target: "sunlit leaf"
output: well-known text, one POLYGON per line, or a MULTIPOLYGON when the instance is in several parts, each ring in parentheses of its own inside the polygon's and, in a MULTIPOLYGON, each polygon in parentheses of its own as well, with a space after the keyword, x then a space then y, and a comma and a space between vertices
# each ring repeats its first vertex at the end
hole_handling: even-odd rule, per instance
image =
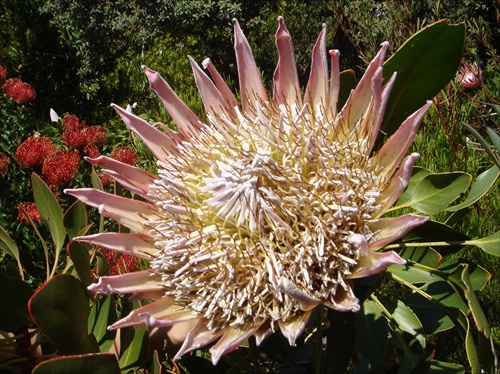
POLYGON ((469 194, 465 200, 461 203, 447 208, 446 211, 456 211, 464 208, 469 206, 478 200, 486 194, 497 179, 500 174, 500 170, 498 166, 494 165, 494 166, 482 173, 476 180, 472 185, 469 194))
POLYGON ((410 205, 413 209, 426 214, 436 214, 446 209, 450 203, 457 199, 462 193, 466 191, 471 181, 471 177, 469 174, 458 172, 449 173, 431 174, 426 176, 417 186, 410 200, 404 205, 410 205))
POLYGON ((486 252, 490 254, 495 256, 500 257, 500 231, 498 231, 493 234, 485 238, 468 241, 468 244, 477 246, 486 252))
POLYGON ((19 251, 18 247, 16 243, 0 225, 0 249, 15 259, 17 262, 19 270, 21 276, 23 276, 23 268, 20 259, 19 251))
POLYGON ((391 135, 409 115, 425 104, 426 100, 431 100, 454 77, 460 64, 465 40, 465 24, 449 25, 442 20, 426 27, 415 34, 404 43, 384 64, 383 74, 385 82, 396 72, 398 74, 389 99, 381 129, 386 134, 391 135))
POLYGON ((49 188, 37 174, 33 173, 32 176, 32 183, 34 199, 42 220, 48 225, 50 233, 56 249, 56 259, 63 246, 66 236, 66 231, 63 222, 63 213, 55 196, 49 188))
POLYGON ((405 191, 401 194, 395 206, 402 205, 406 204, 411 198, 415 190, 418 185, 427 175, 432 174, 429 170, 422 168, 418 167, 414 167, 412 171, 412 176, 405 191))

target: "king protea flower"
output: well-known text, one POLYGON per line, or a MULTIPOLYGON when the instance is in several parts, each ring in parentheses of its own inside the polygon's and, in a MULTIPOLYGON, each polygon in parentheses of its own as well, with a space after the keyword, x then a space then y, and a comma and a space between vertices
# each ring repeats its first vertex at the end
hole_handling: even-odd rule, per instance
POLYGON ((426 221, 425 217, 409 214, 394 218, 381 218, 406 187, 418 155, 414 153, 402 160, 429 105, 423 107, 409 117, 377 153, 372 152, 395 76, 382 86, 382 65, 388 44, 384 43, 342 109, 337 111, 339 87, 339 51, 331 50, 331 75, 329 79, 324 26, 313 51, 310 78, 302 98, 290 35, 281 16, 276 36, 279 59, 274 76, 273 97, 269 98, 261 80, 251 49, 236 20, 234 38, 239 77, 241 104, 207 58, 202 65, 210 72, 212 79, 191 59, 194 76, 206 110, 208 123, 204 122, 191 111, 156 72, 143 67, 151 86, 169 112, 179 131, 175 132, 166 126, 159 130, 125 109, 113 105, 128 127, 140 137, 158 159, 157 175, 103 156, 88 160, 141 198, 130 199, 87 188, 65 191, 80 200, 99 209, 100 213, 130 228, 131 233, 103 233, 75 238, 80 241, 150 260, 150 269, 116 276, 102 277, 88 289, 97 293, 133 294, 135 299, 154 301, 133 311, 109 327, 115 329, 131 326, 171 327, 170 336, 183 344, 175 357, 215 342, 211 349, 213 364, 253 335, 258 343, 279 328, 292 345, 304 329, 314 307, 321 304, 338 311, 357 312, 361 307, 352 289, 351 280, 382 272, 392 264, 402 264, 406 261, 393 251, 382 251, 385 246, 426 221))

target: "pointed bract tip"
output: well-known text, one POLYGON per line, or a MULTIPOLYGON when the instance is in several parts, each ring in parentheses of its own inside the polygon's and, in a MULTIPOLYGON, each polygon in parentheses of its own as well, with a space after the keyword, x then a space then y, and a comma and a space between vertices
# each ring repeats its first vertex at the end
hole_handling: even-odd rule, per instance
POLYGON ((201 62, 203 63, 201 63, 204 69, 208 69, 206 68, 210 65, 211 61, 210 58, 206 58, 201 62))

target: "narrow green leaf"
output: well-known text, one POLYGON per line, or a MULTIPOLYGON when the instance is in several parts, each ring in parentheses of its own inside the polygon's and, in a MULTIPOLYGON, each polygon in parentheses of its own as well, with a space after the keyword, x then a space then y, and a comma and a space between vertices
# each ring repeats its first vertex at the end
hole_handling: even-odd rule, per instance
POLYGON ((430 369, 429 374, 463 374, 465 373, 465 369, 462 365, 435 360, 432 360, 430 369))
POLYGON ((431 174, 425 177, 417 186, 410 201, 406 203, 414 209, 425 214, 436 214, 446 209, 450 203, 457 199, 468 187, 471 181, 471 175, 459 172, 453 172, 451 173, 431 174))
MULTIPOLYGON (((489 145, 479 133, 479 132, 469 125, 464 123, 461 124, 467 128, 467 129, 476 139, 482 146, 485 152, 490 156, 492 160, 499 169, 500 167, 500 157, 494 153, 493 152, 489 145)), ((497 142, 497 139, 495 138, 496 134, 494 134, 493 137, 492 141, 497 142)))
POLYGON ((77 236, 88 226, 87 211, 84 203, 78 200, 72 204, 64 214, 63 222, 66 229, 68 235, 70 239, 72 239, 77 236))
MULTIPOLYGON (((119 362, 121 370, 128 370, 142 365, 146 359, 149 348, 149 344, 147 328, 144 326, 135 326, 130 328, 120 330, 120 335, 119 337, 121 350, 119 356, 119 362)), ((126 315, 130 310, 135 309, 141 306, 139 302, 137 301, 130 303, 123 301, 122 308, 122 315, 126 315)))
POLYGON ((468 302, 470 310, 478 332, 478 340, 481 348, 479 351, 479 359, 481 363, 481 367, 487 372, 494 372, 495 360, 495 355, 494 346, 489 344, 491 337, 491 332, 488 320, 484 313, 473 289, 469 276, 468 267, 465 267, 461 276, 461 280, 465 287, 464 293, 465 297, 468 302))
POLYGON ((1 307, 0 330, 10 332, 15 332, 24 324, 30 320, 27 304, 33 293, 31 287, 22 280, 18 278, 14 278, 0 273, 0 303, 1 307))
POLYGON ((57 357, 44 361, 36 366, 32 373, 33 374, 57 374, 80 373, 95 373, 120 374, 121 372, 115 355, 111 353, 97 353, 95 354, 88 354, 71 356, 57 357))
POLYGON ((404 43, 384 64, 383 75, 385 82, 397 71, 397 77, 390 96, 381 128, 381 133, 393 134, 403 121, 411 114, 424 105, 427 100, 431 100, 454 77, 460 64, 465 40, 465 24, 449 25, 442 20, 426 27, 415 34, 404 43))
POLYGON ((485 238, 468 241, 468 244, 476 246, 480 248, 484 251, 490 254, 495 256, 500 257, 500 231, 498 231, 493 234, 485 238))
POLYGON ((89 312, 89 300, 85 290, 82 285, 77 279, 70 275, 62 274, 52 278, 33 295, 28 303, 28 307, 32 318, 36 325, 41 329, 52 344, 64 355, 81 354, 94 352, 98 352, 99 348, 94 337, 88 334, 87 328, 89 312))
POLYGON ((91 308, 91 311, 89 319, 89 329, 94 335, 102 351, 109 349, 112 345, 116 336, 116 331, 110 331, 106 328, 117 320, 116 311, 116 304, 113 296, 109 295, 105 296, 100 296, 96 297, 94 304, 91 308))
MULTIPOLYGON (((486 130, 487 134, 496 150, 500 152, 500 136, 491 128, 487 127, 486 130)), ((496 112, 498 113, 496 114, 500 116, 500 113, 496 112)), ((500 106, 496 106, 499 107, 500 109, 500 106)))
POLYGON ((20 274, 23 278, 23 268, 20 259, 19 251, 18 247, 16 243, 0 225, 0 250, 5 252, 16 260, 19 268, 20 274))
POLYGON ((494 165, 492 167, 481 174, 472 185, 469 194, 465 200, 461 203, 446 209, 448 211, 456 211, 464 208, 469 206, 478 200, 488 192, 491 187, 496 181, 500 174, 500 170, 498 166, 494 165))
POLYGON ((47 224, 56 249, 56 258, 57 258, 64 244, 66 232, 63 222, 63 214, 58 202, 51 190, 49 188, 37 174, 33 173, 32 176, 32 184, 34 197, 36 205, 40 214, 41 219, 47 224))
POLYGON ((88 287, 92 283, 91 274, 90 263, 90 259, 88 245, 76 241, 72 241, 68 244, 67 248, 69 256, 72 261, 77 274, 84 287, 88 287))

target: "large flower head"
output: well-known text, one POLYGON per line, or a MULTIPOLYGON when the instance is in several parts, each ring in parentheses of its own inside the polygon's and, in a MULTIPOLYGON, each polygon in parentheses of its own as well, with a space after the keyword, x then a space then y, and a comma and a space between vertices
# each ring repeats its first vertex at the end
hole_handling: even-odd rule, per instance
POLYGON ((350 280, 382 272, 391 264, 405 262, 397 253, 380 251, 383 247, 425 221, 425 217, 406 215, 394 218, 380 218, 406 187, 419 154, 412 154, 403 160, 429 104, 410 116, 378 152, 372 154, 394 77, 382 86, 382 66, 387 47, 385 42, 340 112, 337 108, 339 89, 339 52, 330 50, 331 72, 329 77, 324 27, 314 48, 309 82, 302 97, 297 74, 290 34, 280 16, 276 40, 279 55, 272 98, 268 97, 259 75, 249 44, 236 20, 234 38, 239 77, 240 104, 208 59, 203 62, 212 79, 191 59, 194 76, 206 110, 208 123, 204 122, 191 111, 156 72, 144 67, 151 86, 167 108, 179 131, 175 132, 165 126, 161 131, 124 109, 114 106, 129 128, 141 138, 158 159, 158 175, 153 174, 103 156, 89 161, 101 167, 117 181, 142 198, 132 200, 91 189, 67 190, 69 194, 99 209, 101 213, 129 227, 133 233, 103 233, 76 238, 81 241, 150 260, 150 269, 112 277, 103 277, 89 289, 101 293, 135 293, 135 298, 156 300, 130 313, 110 327, 115 328, 145 324, 152 327, 172 327, 171 333, 183 342, 177 356, 214 342, 211 352, 214 363, 253 335, 258 345, 270 332, 280 329, 292 345, 304 329, 314 307, 321 304, 339 311, 358 311, 360 307, 350 280))

